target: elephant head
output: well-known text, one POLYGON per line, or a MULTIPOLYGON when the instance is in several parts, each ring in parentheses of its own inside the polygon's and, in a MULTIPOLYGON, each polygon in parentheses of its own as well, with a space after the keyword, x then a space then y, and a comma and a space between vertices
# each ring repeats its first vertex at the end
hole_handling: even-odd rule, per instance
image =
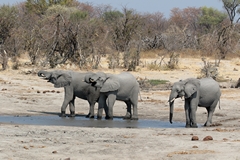
POLYGON ((98 73, 94 73, 86 76, 85 77, 84 81, 87 83, 91 83, 93 87, 94 86, 100 88, 100 92, 106 92, 118 90, 120 86, 120 85, 116 78, 115 80, 111 75, 103 73, 104 72, 96 72, 98 73))
POLYGON ((55 88, 58 88, 67 86, 71 84, 72 78, 67 72, 57 71, 50 72, 46 71, 39 71, 38 74, 38 76, 43 78, 49 82, 53 83, 55 88))
POLYGON ((185 99, 190 98, 192 97, 194 93, 196 93, 199 89, 200 85, 200 81, 197 79, 194 78, 190 78, 182 81, 181 79, 179 82, 175 82, 173 85, 169 98, 170 112, 170 117, 169 119, 171 124, 172 122, 173 113, 174 105, 174 101, 175 99, 180 97, 182 98, 184 97, 185 99))

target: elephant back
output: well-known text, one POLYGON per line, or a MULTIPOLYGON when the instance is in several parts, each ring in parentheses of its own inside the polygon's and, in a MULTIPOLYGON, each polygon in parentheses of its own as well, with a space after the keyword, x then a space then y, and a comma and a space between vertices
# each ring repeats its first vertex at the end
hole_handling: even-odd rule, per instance
POLYGON ((200 104, 203 106, 211 106, 209 105, 213 103, 211 102, 214 102, 217 98, 219 101, 221 94, 220 88, 218 83, 219 82, 217 82, 211 78, 202 78, 204 79, 200 79, 200 104), (204 101, 205 103, 205 104, 203 103, 204 101))
POLYGON ((121 87, 120 90, 121 88, 128 89, 130 92, 134 87, 134 89, 138 89, 139 91, 139 85, 136 79, 132 74, 127 72, 122 72, 124 73, 121 73, 117 75, 116 76, 116 80, 117 78, 119 82, 121 87), (122 87, 123 86, 125 87, 122 87))
POLYGON ((208 93, 215 94, 218 92, 220 92, 220 90, 219 83, 214 80, 215 79, 209 78, 204 78, 200 79, 200 91, 205 93, 207 91, 208 93))

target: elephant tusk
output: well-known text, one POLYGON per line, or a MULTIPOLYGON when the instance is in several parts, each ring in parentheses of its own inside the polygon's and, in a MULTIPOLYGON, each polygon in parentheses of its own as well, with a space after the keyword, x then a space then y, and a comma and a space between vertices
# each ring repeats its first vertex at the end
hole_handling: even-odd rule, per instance
POLYGON ((89 80, 90 82, 94 82, 94 80, 90 78, 89 80))
POLYGON ((185 100, 182 95, 181 100, 184 101, 185 100))
POLYGON ((168 102, 172 103, 175 99, 174 97, 173 99, 168 102))

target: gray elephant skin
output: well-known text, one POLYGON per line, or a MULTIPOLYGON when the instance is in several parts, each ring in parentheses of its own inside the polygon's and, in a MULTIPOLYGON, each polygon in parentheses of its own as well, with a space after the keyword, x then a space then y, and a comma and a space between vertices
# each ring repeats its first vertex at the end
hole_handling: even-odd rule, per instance
POLYGON ((186 119, 186 128, 193 127, 193 128, 197 128, 198 127, 196 121, 196 115, 197 107, 205 107, 208 113, 207 120, 204 126, 210 126, 212 123, 212 117, 218 102, 220 99, 221 93, 219 85, 214 79, 210 78, 194 79, 196 78, 191 78, 177 82, 174 83, 169 97, 170 113, 170 123, 172 123, 174 105, 174 101, 175 99, 180 97, 184 97, 185 101, 185 106, 184 104, 186 119))
POLYGON ((57 88, 64 87, 65 97, 64 95, 64 100, 61 107, 61 112, 60 116, 65 118, 66 114, 66 109, 69 104, 70 113, 69 117, 74 117, 75 115, 75 106, 74 102, 76 97, 80 98, 81 99, 87 100, 90 106, 88 115, 85 117, 94 118, 94 106, 95 104, 98 100, 100 93, 100 89, 97 88, 92 86, 91 85, 84 82, 84 77, 92 73, 88 72, 86 73, 82 73, 71 71, 63 71, 59 70, 51 71, 44 71, 42 70, 38 72, 38 76, 43 78, 49 82, 53 83, 55 88, 57 88))
POLYGON ((101 72, 100 72, 87 76, 85 76, 85 82, 90 83, 94 86, 98 88, 100 88, 100 95, 98 103, 99 107, 98 106, 98 111, 97 118, 100 119, 102 118, 102 113, 104 108, 106 115, 106 119, 113 119, 113 107, 116 100, 124 101, 126 103, 127 107, 127 112, 125 116, 124 115, 124 119, 127 119, 138 120, 138 112, 137 108, 138 104, 138 96, 140 89, 139 90, 139 85, 136 79, 132 74, 127 72, 123 72, 119 74, 109 74, 101 72), (133 108, 133 113, 132 115, 132 110, 131 105, 133 108))

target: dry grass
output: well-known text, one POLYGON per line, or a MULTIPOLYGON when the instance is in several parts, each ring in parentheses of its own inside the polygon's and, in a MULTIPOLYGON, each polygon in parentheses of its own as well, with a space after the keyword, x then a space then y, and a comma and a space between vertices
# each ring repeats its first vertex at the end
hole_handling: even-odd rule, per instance
POLYGON ((144 59, 158 58, 160 56, 166 55, 166 52, 162 50, 151 50, 149 51, 141 52, 141 58, 144 59))
POLYGON ((210 154, 215 153, 217 153, 215 151, 211 150, 188 150, 184 151, 178 151, 172 152, 167 155, 167 157, 172 157, 173 155, 177 155, 192 154, 205 154, 212 153, 210 154))

